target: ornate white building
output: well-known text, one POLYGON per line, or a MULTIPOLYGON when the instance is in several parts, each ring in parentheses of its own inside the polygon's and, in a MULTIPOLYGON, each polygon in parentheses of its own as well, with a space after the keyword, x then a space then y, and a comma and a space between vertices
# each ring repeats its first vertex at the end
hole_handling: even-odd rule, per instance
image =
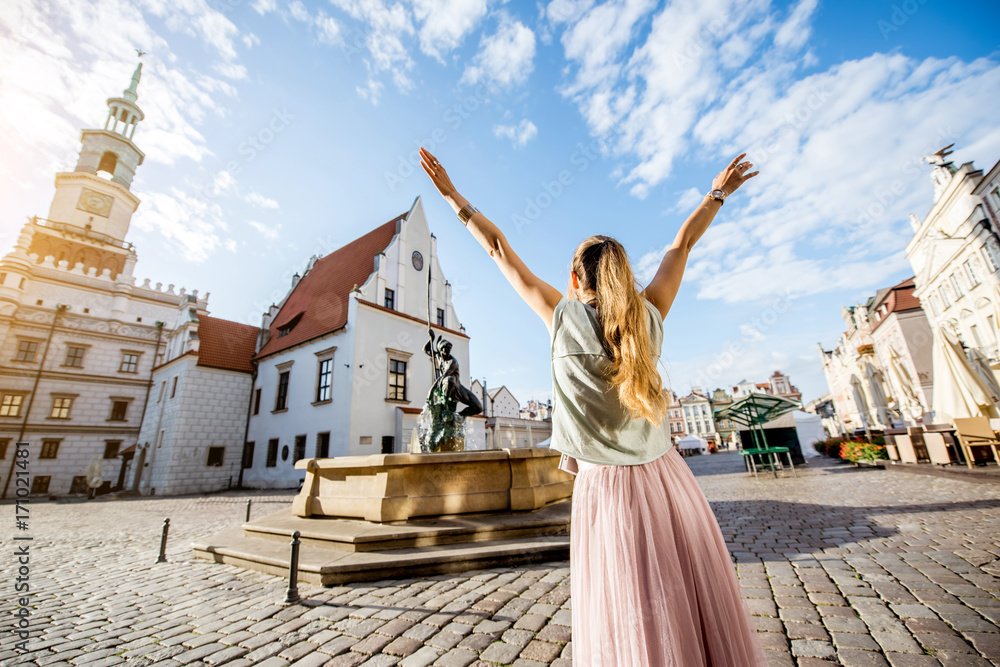
POLYGON ((824 372, 837 412, 847 432, 859 429, 881 429, 891 425, 887 391, 882 370, 875 355, 870 311, 878 297, 869 298, 866 303, 841 308, 846 330, 840 338, 837 347, 829 351, 820 346, 824 372))
POLYGON ((137 254, 127 237, 132 216, 140 202, 130 188, 136 170, 145 157, 133 140, 138 123, 145 117, 136 102, 141 64, 121 96, 108 99, 108 114, 103 128, 82 130, 82 147, 74 170, 55 174, 56 189, 47 218, 34 217, 23 227, 14 248, 0 262, 0 474, 7 485, 15 441, 30 442, 32 493, 56 495, 87 492, 86 469, 96 462, 102 466, 100 491, 134 487, 141 479, 124 468, 120 453, 136 442, 149 403, 152 376, 179 310, 189 307, 206 314, 208 297, 144 281, 138 285, 134 276, 137 254))
POLYGON ((914 236, 905 249, 915 273, 915 295, 924 306, 931 330, 944 327, 956 334, 966 347, 975 349, 992 362, 995 371, 998 367, 998 336, 1000 292, 1000 238, 997 233, 1000 226, 1000 162, 985 175, 970 162, 957 167, 947 158, 951 151, 943 149, 925 160, 933 164, 934 204, 923 220, 911 214, 914 236))
POLYGON ((703 438, 708 442, 718 444, 719 440, 711 400, 701 392, 701 387, 693 387, 691 393, 679 400, 680 408, 683 414, 686 433, 696 435, 703 438))
MULTIPOLYGON (((245 485, 262 488, 290 488, 298 485, 306 473, 293 467, 302 458, 409 452, 416 422, 434 378, 431 359, 423 350, 428 340, 428 308, 433 332, 452 342, 451 354, 459 363, 462 384, 469 388, 469 340, 453 308, 451 291, 438 262, 435 237, 431 233, 419 197, 410 210, 326 256, 312 259, 302 278, 296 277, 285 299, 265 313, 256 357, 257 375, 253 386, 243 479, 245 485)), ((484 416, 468 417, 466 449, 485 449, 484 416)))

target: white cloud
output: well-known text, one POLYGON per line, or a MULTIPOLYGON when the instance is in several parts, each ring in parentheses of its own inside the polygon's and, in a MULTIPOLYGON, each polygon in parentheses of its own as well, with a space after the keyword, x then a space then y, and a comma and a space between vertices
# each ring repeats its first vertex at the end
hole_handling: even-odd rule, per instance
POLYGON ((512 141, 516 148, 520 148, 524 146, 537 135, 537 128, 529 119, 522 119, 518 125, 496 125, 494 128, 494 133, 497 138, 506 138, 512 141))
POLYGON ((241 39, 246 47, 249 49, 259 45, 261 43, 259 38, 255 34, 251 33, 247 33, 242 36, 241 39))
POLYGON ((255 0, 251 6, 257 13, 262 15, 277 10, 277 4, 275 0, 255 0))
POLYGON ((307 22, 311 20, 308 10, 306 8, 300 0, 292 0, 294 1, 288 4, 288 10, 293 19, 303 22, 307 22))
POLYGON ((249 221, 248 224, 262 235, 269 240, 276 240, 279 236, 281 225, 269 226, 256 221, 249 221))
POLYGON ((143 203, 133 217, 133 224, 141 230, 162 235, 169 250, 184 260, 199 263, 206 261, 214 251, 223 245, 218 233, 224 226, 222 209, 218 204, 206 199, 190 196, 172 187, 169 193, 156 192, 140 193, 143 203))
POLYGON ((251 192, 244 198, 249 202, 262 208, 277 209, 280 207, 276 200, 265 197, 255 192, 251 192))
POLYGON ((248 77, 246 68, 244 65, 235 63, 219 63, 214 66, 214 68, 217 72, 226 77, 231 79, 238 80, 246 79, 248 77))
MULTIPOLYGON (((719 169, 743 150, 762 172, 731 199, 693 252, 686 278, 699 284, 698 297, 736 302, 788 284, 811 294, 841 288, 869 289, 907 269, 900 251, 909 237, 908 212, 924 212, 930 203, 929 171, 918 158, 954 140, 968 146, 961 159, 987 160, 986 168, 1000 153, 1000 131, 991 110, 1000 106, 1000 67, 995 60, 915 59, 902 54, 874 54, 802 76, 803 59, 817 63, 814 54, 803 54, 818 4, 813 0, 800 0, 790 11, 773 9, 769 1, 679 0, 652 15, 647 36, 634 45, 628 43, 647 19, 639 0, 591 7, 569 22, 561 42, 574 68, 562 92, 576 102, 592 133, 600 135, 613 155, 632 163, 622 180, 638 198, 670 178, 679 159, 706 161, 719 169)), ((652 252, 645 268, 656 270, 652 252)))
POLYGON ((323 11, 319 11, 314 21, 317 28, 319 42, 333 46, 342 44, 342 33, 340 24, 334 19, 326 15, 323 11))
POLYGON ((530 28, 504 14, 497 32, 482 39, 479 51, 463 73, 462 81, 473 85, 484 81, 492 86, 505 87, 524 83, 532 71, 535 52, 535 35, 530 28))
POLYGON ((702 190, 692 187, 681 193, 676 204, 667 210, 666 213, 685 214, 691 213, 702 201, 709 189, 707 187, 702 190))
POLYGON ((422 24, 419 30, 420 47, 423 52, 441 61, 442 55, 456 48, 471 31, 475 28, 486 13, 487 7, 486 0, 414 0, 413 5, 414 19, 422 24))

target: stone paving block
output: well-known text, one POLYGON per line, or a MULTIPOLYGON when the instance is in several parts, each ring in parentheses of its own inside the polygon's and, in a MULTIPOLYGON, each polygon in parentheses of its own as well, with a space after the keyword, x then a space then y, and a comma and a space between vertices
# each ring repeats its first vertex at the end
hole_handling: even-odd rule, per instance
POLYGON ((427 667, 432 664, 442 655, 442 651, 429 647, 423 647, 416 652, 397 663, 401 667, 427 667))
POLYGON ((891 667, 935 667, 941 664, 936 658, 931 656, 920 654, 898 653, 889 652, 885 654, 891 667))
POLYGON ((485 651, 480 656, 483 661, 505 664, 512 663, 521 651, 521 647, 508 644, 501 642, 496 642, 489 645, 485 651))
POLYGON ((837 659, 843 667, 887 667, 890 665, 881 654, 871 651, 855 649, 842 649, 837 652, 837 659))
POLYGON ((810 639, 791 640, 791 651, 794 656, 801 657, 807 657, 826 658, 833 657, 835 654, 832 644, 826 641, 821 641, 810 639))

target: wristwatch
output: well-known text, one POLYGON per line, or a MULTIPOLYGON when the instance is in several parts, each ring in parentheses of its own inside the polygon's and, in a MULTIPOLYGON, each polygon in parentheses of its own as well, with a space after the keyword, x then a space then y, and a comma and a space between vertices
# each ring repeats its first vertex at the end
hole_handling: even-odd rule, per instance
POLYGON ((458 211, 457 217, 462 223, 467 226, 468 220, 476 213, 480 211, 470 203, 469 202, 458 211))
POLYGON ((724 204, 726 196, 725 192, 720 189, 715 189, 708 193, 706 196, 719 201, 720 205, 724 204))

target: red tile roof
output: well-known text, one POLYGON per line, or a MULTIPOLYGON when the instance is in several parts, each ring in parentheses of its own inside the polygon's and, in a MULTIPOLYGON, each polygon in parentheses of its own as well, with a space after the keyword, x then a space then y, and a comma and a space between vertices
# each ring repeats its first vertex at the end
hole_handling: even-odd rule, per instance
POLYGON ((216 368, 247 372, 254 371, 252 361, 254 356, 259 329, 258 327, 206 316, 199 316, 198 332, 199 344, 197 365, 216 368))
POLYGON ((374 256, 386 249, 396 232, 397 221, 405 217, 404 213, 318 260, 294 288, 269 328, 270 338, 257 355, 259 359, 340 329, 347 324, 349 295, 354 285, 363 285, 374 270, 374 256), (279 330, 301 313, 301 318, 286 336, 279 336, 279 330))
POLYGON ((918 298, 914 296, 915 287, 914 278, 912 277, 890 288, 886 297, 879 303, 875 305, 875 310, 872 314, 876 321, 874 325, 873 330, 878 328, 888 317, 890 313, 906 311, 923 308, 918 298), (887 309, 885 315, 880 314, 883 303, 887 309))

